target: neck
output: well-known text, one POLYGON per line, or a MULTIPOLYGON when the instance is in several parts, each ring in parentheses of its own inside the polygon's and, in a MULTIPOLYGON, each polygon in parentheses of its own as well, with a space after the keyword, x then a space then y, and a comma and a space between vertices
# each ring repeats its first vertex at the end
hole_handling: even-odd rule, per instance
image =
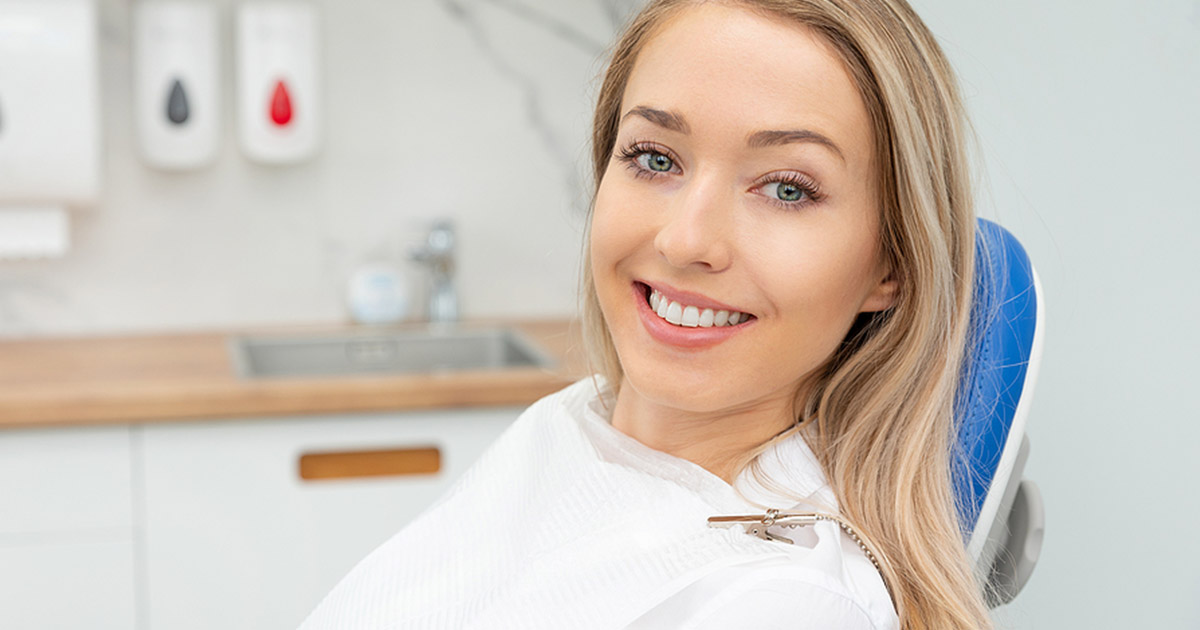
POLYGON ((695 463, 732 485, 737 472, 738 460, 751 450, 772 438, 795 423, 792 410, 793 402, 790 397, 760 401, 734 408, 709 411, 698 411, 682 409, 651 400, 635 390, 627 380, 623 380, 612 415, 612 426, 651 448, 695 463))

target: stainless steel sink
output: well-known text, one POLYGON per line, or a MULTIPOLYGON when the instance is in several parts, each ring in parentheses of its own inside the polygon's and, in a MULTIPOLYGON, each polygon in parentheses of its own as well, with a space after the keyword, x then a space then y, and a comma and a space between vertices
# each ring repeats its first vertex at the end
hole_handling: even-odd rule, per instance
POLYGON ((337 335, 239 336, 230 339, 230 351, 238 375, 243 378, 356 375, 387 373, 424 373, 533 367, 551 367, 554 363, 544 352, 519 332, 510 328, 407 331, 380 333, 366 332, 337 335))

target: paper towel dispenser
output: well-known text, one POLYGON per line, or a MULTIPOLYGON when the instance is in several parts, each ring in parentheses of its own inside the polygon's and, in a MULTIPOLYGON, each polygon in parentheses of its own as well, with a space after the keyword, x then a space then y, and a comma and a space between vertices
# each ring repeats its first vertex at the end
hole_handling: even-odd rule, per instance
POLYGON ((97 21, 95 0, 1 0, 0 5, 0 258, 63 255, 68 241, 64 207, 88 205, 95 201, 100 190, 101 164, 97 21))

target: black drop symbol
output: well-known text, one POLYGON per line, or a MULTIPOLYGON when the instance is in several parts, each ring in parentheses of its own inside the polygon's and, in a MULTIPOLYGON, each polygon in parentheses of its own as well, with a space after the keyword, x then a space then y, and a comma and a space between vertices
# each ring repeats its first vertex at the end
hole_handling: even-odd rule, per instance
POLYGON ((187 96, 182 84, 177 78, 173 84, 169 96, 167 106, 167 117, 173 123, 178 124, 182 124, 186 122, 189 116, 189 110, 187 96))

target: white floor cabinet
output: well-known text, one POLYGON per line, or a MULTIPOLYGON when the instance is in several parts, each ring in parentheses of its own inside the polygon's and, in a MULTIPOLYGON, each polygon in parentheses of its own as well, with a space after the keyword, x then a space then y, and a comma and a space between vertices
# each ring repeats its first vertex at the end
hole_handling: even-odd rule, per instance
POLYGON ((490 408, 108 426, 0 431, 0 628, 156 630, 293 630, 332 588, 360 560, 431 504, 519 416, 520 408, 490 408), (436 448, 441 460, 438 473, 308 480, 300 478, 300 459, 307 454, 423 448, 436 448))
POLYGON ((135 426, 134 444, 144 465, 141 475, 144 486, 143 540, 148 630, 235 629, 255 630, 294 629, 354 565, 432 503, 520 413, 520 409, 487 409, 192 423, 135 426), (313 480, 300 479, 299 462, 304 454, 417 448, 434 447, 440 452, 441 470, 434 474, 313 480))
POLYGON ((0 628, 127 630, 136 626, 136 594, 134 552, 134 504, 131 491, 130 427, 124 426, 69 429, 0 430, 0 628))

